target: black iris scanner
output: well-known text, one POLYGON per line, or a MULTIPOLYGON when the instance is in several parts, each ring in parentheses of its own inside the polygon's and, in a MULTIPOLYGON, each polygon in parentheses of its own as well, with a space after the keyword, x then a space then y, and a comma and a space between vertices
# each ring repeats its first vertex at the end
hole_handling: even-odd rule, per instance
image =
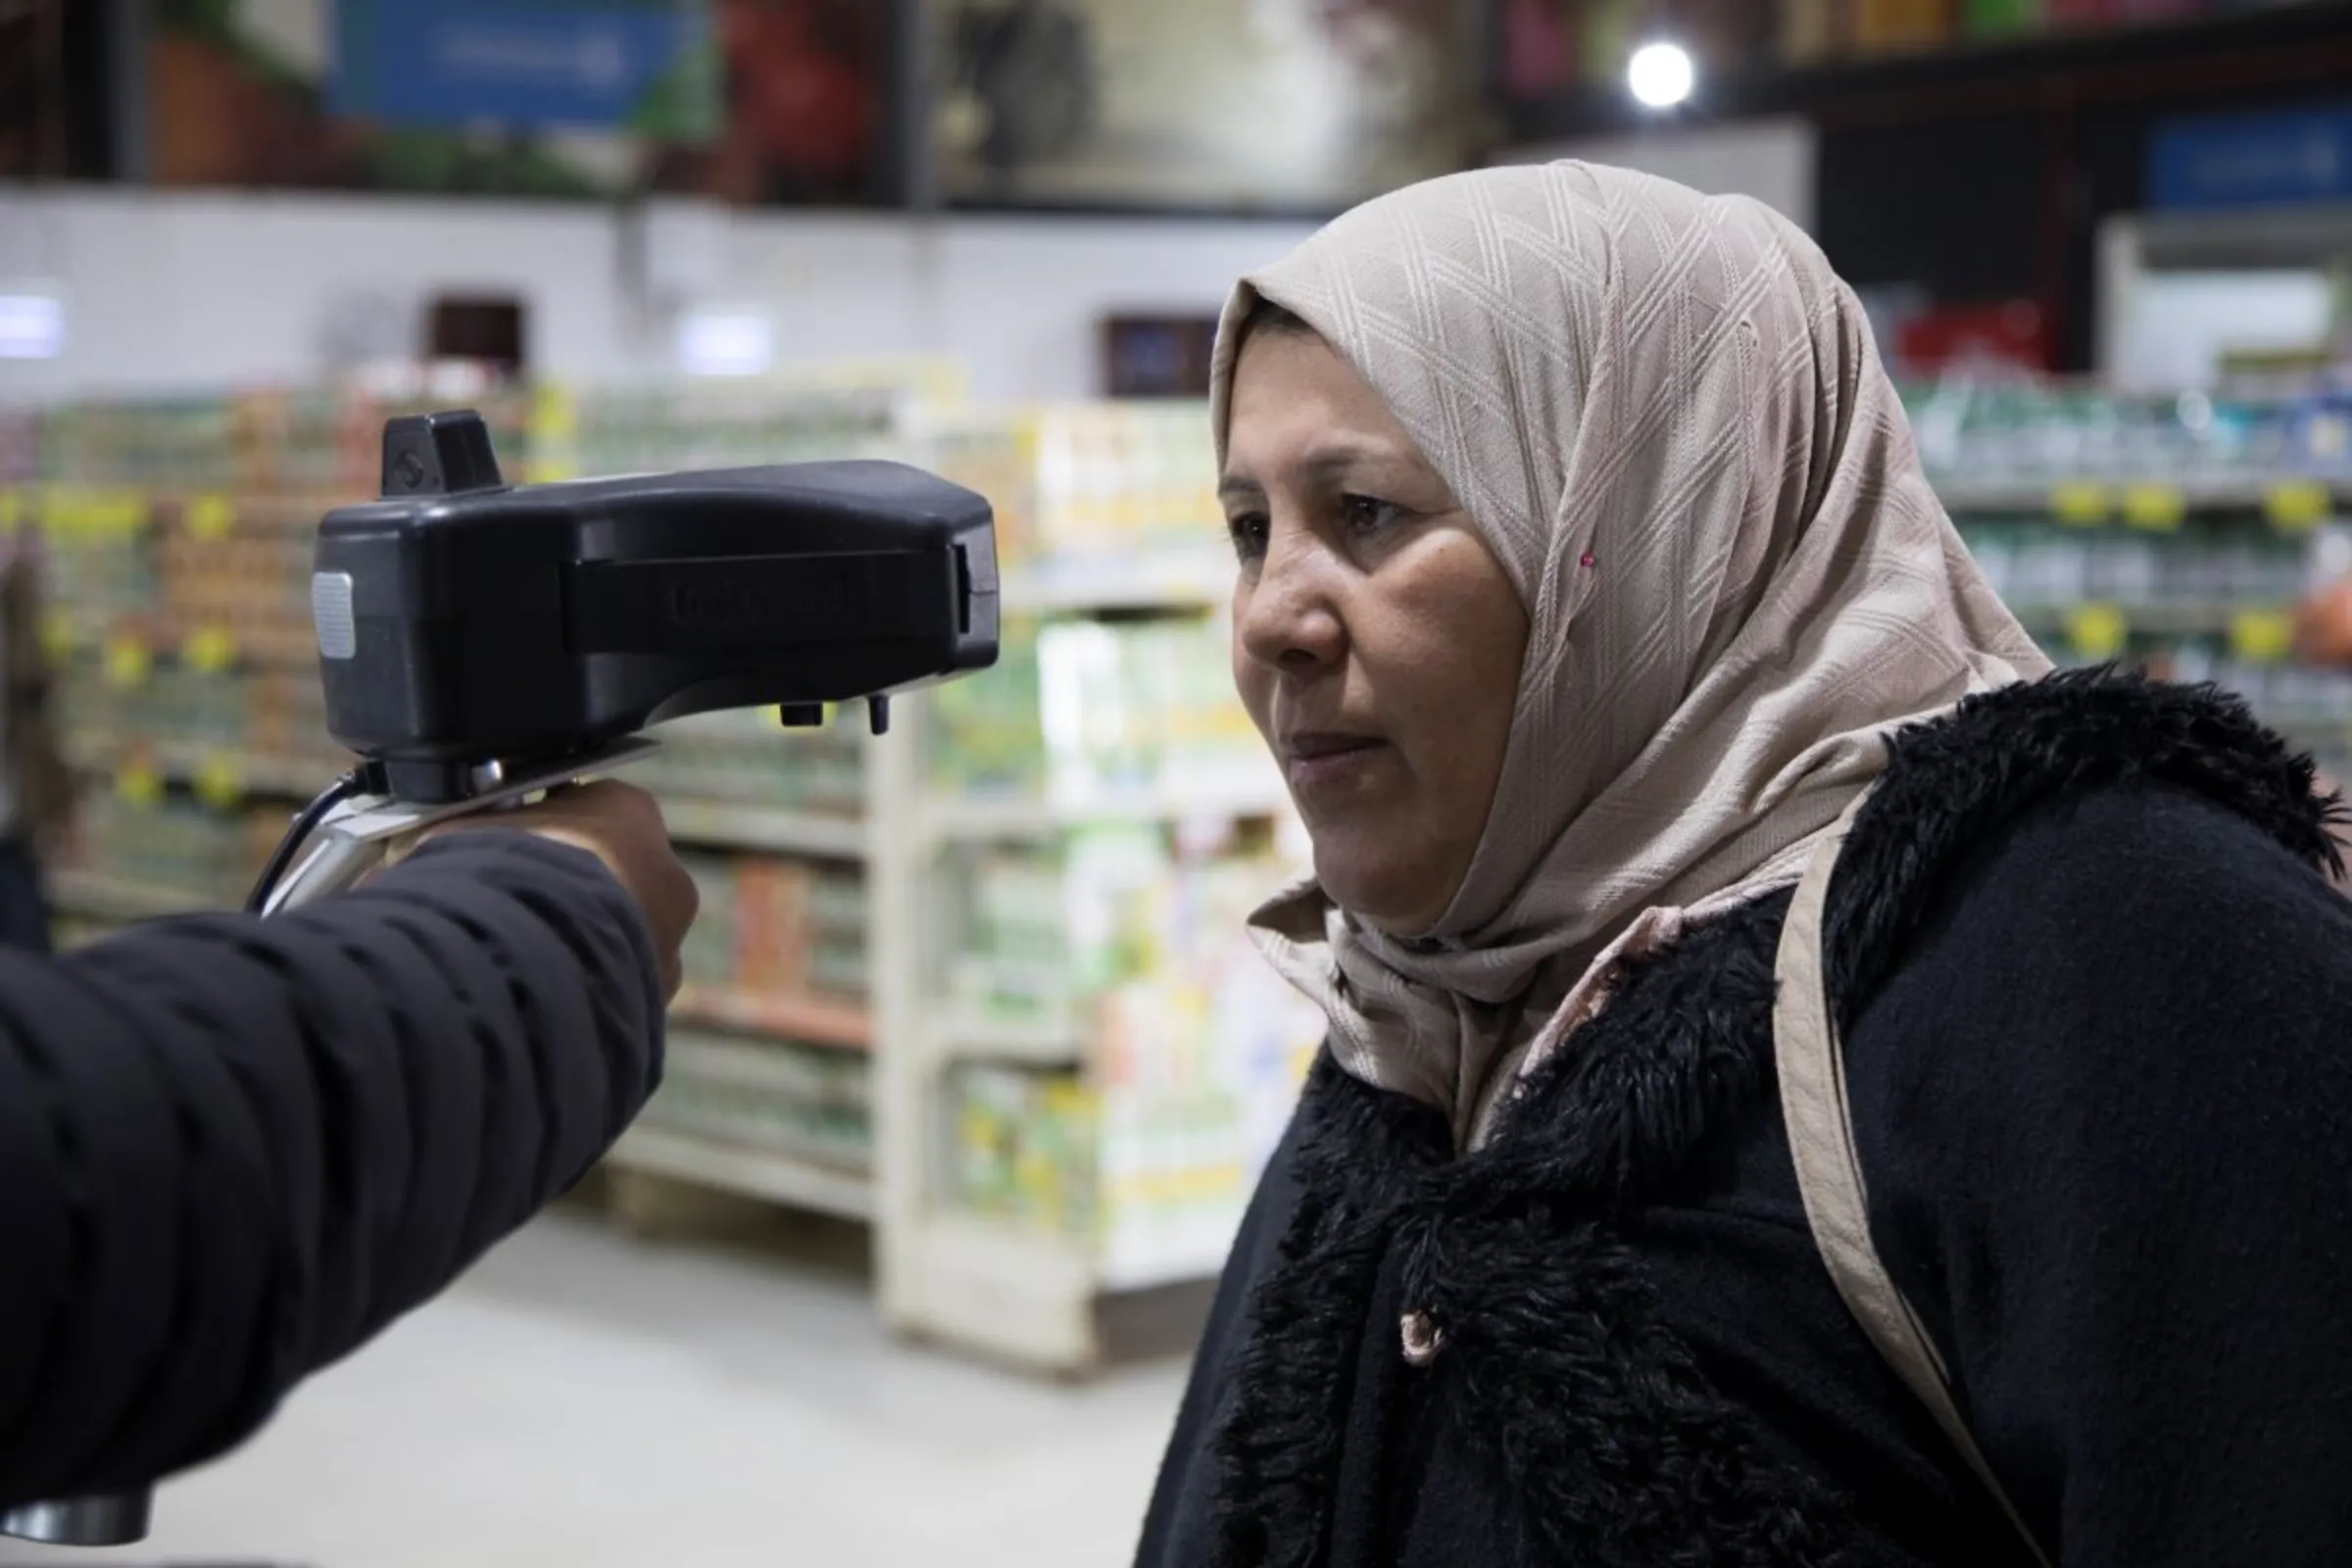
MULTIPOLYGON (((524 485, 505 482, 481 416, 463 411, 392 419, 385 426, 380 499, 331 511, 318 526, 312 593, 328 730, 361 760, 300 812, 253 890, 247 907, 270 914, 350 886, 400 841, 446 818, 502 807, 622 764, 654 748, 643 731, 665 720, 720 710, 777 706, 787 726, 823 723, 827 705, 864 701, 876 734, 887 728, 890 696, 992 666, 999 653, 999 581, 992 509, 983 497, 906 465, 862 461, 682 471, 524 485)), ((117 1545, 147 1535, 150 1494, 134 1492, 39 1503, 0 1514, 0 1532, 60 1544, 117 1545)))
POLYGON ((318 531, 313 593, 329 731, 384 770, 385 793, 409 802, 446 804, 479 792, 489 768, 561 761, 670 718, 713 710, 781 705, 788 723, 819 723, 822 705, 866 699, 882 730, 889 694, 993 664, 998 647, 998 582, 991 508, 981 497, 915 468, 873 461, 678 472, 517 486, 504 483, 480 416, 461 412, 395 420, 385 428, 382 499, 330 512, 318 531))

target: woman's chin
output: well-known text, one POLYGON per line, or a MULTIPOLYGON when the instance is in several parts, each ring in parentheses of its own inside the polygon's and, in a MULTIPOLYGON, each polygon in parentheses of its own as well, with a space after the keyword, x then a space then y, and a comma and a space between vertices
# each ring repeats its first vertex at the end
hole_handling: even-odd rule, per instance
POLYGON ((1334 845, 1319 837, 1315 843, 1315 870, 1318 883, 1333 902, 1359 921, 1400 938, 1424 934, 1443 917, 1448 894, 1439 887, 1443 880, 1417 858, 1397 855, 1396 837, 1367 835, 1368 842, 1350 842, 1334 845))

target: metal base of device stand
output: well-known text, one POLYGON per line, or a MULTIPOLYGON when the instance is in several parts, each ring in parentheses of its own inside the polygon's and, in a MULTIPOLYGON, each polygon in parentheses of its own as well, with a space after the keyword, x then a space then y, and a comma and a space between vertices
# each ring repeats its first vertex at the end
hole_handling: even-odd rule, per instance
POLYGON ((141 1491, 37 1502, 0 1513, 0 1534, 48 1544, 98 1546, 129 1544, 144 1539, 149 1532, 153 1494, 141 1491))

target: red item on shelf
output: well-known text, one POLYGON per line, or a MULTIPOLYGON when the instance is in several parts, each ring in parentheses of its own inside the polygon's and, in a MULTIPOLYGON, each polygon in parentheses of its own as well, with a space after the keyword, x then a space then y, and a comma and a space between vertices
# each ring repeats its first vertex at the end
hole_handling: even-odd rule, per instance
POLYGON ((1896 354, 1906 369, 1924 372, 1964 365, 1996 365, 2047 371, 2052 366, 2052 348, 2045 314, 2031 301, 2010 301, 1985 304, 1939 306, 1906 319, 1900 330, 1896 354))

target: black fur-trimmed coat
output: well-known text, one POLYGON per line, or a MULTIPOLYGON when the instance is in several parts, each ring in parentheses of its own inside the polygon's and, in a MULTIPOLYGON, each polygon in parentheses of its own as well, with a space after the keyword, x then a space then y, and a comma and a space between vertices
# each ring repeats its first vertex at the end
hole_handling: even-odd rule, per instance
MULTIPOLYGON (((2332 854, 2309 766, 2215 693, 2075 673, 1990 695, 1900 739, 1831 889, 1826 940, 1877 1244, 1951 1369, 1969 1425, 2050 1559, 2066 1566, 2352 1563, 2352 908, 2324 880, 2332 854)), ((1602 1565, 1999 1564, 2029 1561, 1993 1502, 1844 1311, 1806 1229, 1773 1082, 1769 1023, 1783 894, 1736 911, 1642 964, 1516 1100, 1490 1145, 1457 1160, 1438 1114, 1320 1064, 1238 1237, 1145 1527, 1142 1568, 1602 1565), (1399 1322, 1418 1312, 1443 1334, 1434 1359, 1407 1361, 1399 1322)))

